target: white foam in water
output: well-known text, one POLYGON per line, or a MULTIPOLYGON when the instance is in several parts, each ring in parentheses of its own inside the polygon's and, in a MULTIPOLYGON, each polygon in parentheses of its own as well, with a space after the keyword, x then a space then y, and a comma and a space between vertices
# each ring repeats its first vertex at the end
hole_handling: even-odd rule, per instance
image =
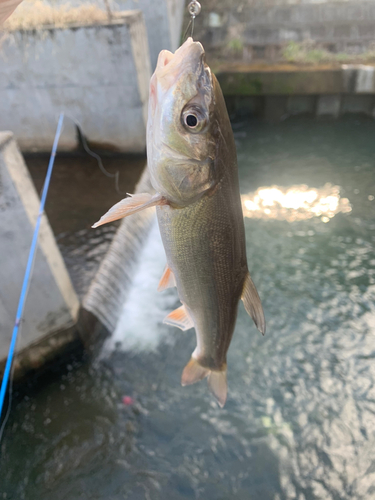
POLYGON ((372 93, 374 90, 374 73, 375 69, 373 66, 365 65, 360 65, 358 69, 358 75, 356 85, 356 92, 361 93, 372 93))
POLYGON ((178 300, 175 288, 158 293, 157 288, 166 263, 166 258, 159 231, 156 217, 139 259, 138 268, 135 274, 131 289, 119 318, 115 331, 104 347, 104 352, 112 351, 115 347, 124 350, 152 350, 157 347, 161 339, 169 335, 173 338, 173 330, 161 324, 168 312, 175 308, 178 300))

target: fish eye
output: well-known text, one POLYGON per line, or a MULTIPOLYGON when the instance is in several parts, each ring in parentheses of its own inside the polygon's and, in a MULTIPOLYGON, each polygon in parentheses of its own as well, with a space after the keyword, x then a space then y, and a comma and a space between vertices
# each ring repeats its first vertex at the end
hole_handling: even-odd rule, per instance
POLYGON ((181 120, 182 118, 182 123, 185 129, 192 133, 196 133, 200 132, 204 129, 208 122, 206 114, 203 110, 196 106, 185 109, 182 113, 181 120))
POLYGON ((186 124, 190 127, 195 127, 198 123, 197 117, 195 115, 191 114, 190 114, 185 117, 186 124))

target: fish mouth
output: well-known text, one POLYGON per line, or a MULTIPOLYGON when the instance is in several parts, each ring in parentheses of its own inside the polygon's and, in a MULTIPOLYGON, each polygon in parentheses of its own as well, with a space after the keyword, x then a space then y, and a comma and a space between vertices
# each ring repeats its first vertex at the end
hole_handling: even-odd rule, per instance
POLYGON ((158 82, 165 90, 169 88, 180 78, 183 73, 188 74, 199 74, 203 63, 205 52, 201 43, 199 42, 194 42, 190 36, 181 47, 180 47, 173 53, 167 50, 161 51, 159 55, 157 65, 154 73, 158 82))

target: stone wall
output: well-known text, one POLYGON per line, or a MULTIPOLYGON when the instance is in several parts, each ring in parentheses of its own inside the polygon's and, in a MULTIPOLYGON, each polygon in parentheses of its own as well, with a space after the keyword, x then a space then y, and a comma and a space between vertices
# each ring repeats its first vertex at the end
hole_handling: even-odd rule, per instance
POLYGON ((351 54, 362 52, 371 47, 375 39, 375 4, 374 0, 366 1, 316 2, 311 0, 294 2, 266 2, 233 0, 223 0, 218 2, 209 1, 205 3, 201 13, 196 20, 195 37, 201 41, 211 56, 224 56, 236 53, 245 60, 262 59, 277 59, 281 48, 289 42, 301 42, 309 40, 332 52, 345 52, 351 54))

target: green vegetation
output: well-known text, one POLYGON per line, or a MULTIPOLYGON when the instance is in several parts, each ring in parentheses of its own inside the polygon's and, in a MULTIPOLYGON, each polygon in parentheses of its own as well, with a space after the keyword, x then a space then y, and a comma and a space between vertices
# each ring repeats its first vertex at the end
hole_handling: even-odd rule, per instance
POLYGON ((289 62, 307 64, 315 64, 331 62, 344 63, 354 60, 357 62, 364 62, 375 61, 375 47, 360 54, 353 55, 345 53, 334 53, 330 52, 324 48, 316 46, 313 42, 307 41, 302 43, 294 42, 289 42, 282 52, 282 57, 289 62))
POLYGON ((242 56, 243 50, 243 43, 241 39, 237 38, 232 38, 227 42, 227 46, 226 46, 229 52, 235 57, 242 56))

